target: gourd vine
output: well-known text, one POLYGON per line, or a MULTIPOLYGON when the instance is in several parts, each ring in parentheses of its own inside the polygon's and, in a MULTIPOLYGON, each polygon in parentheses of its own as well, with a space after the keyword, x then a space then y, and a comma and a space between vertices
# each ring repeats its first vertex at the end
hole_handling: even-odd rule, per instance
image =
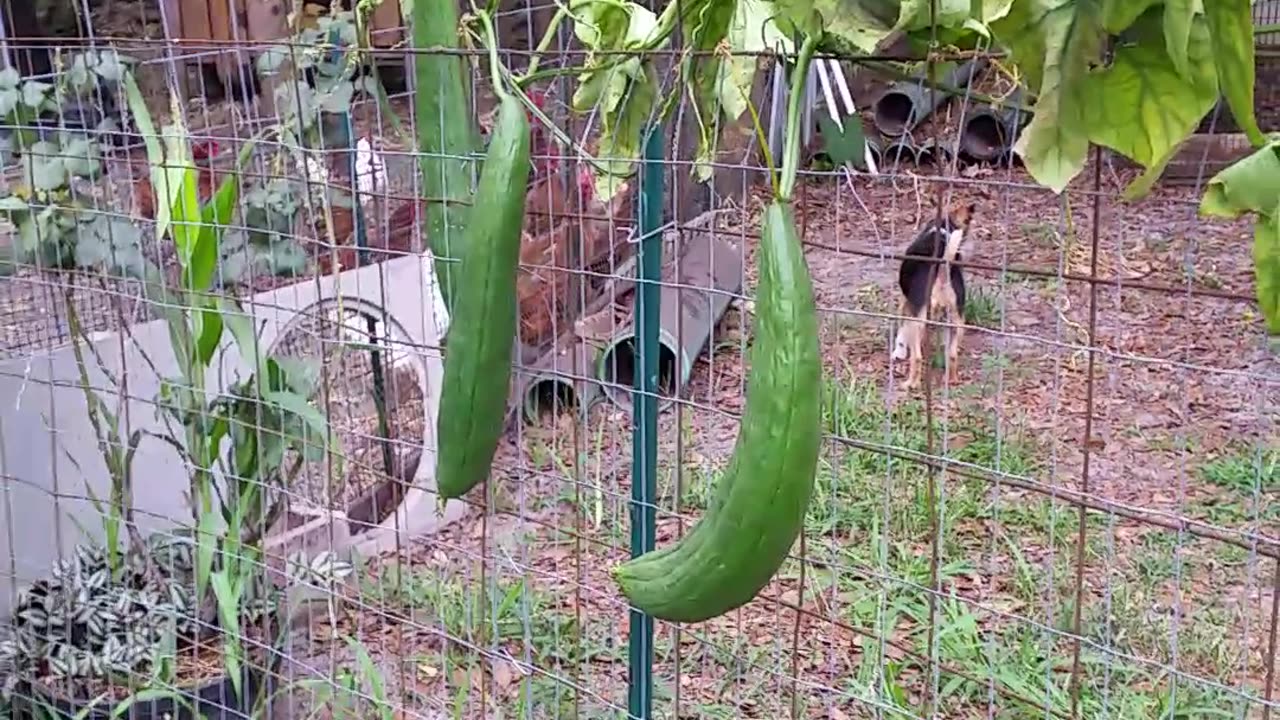
MULTIPOLYGON (((856 55, 876 54, 883 44, 903 42, 914 51, 944 55, 984 49, 1006 51, 998 66, 1021 82, 1033 117, 1014 147, 1034 181, 1059 194, 1083 171, 1091 145, 1103 146, 1139 164, 1144 170, 1125 190, 1126 200, 1145 196, 1189 136, 1222 99, 1257 152, 1210 181, 1201 209, 1204 214, 1233 217, 1251 213, 1256 219, 1254 249, 1258 296, 1270 333, 1280 333, 1280 208, 1280 162, 1275 161, 1277 141, 1261 132, 1254 115, 1254 32, 1250 0, 987 0, 697 0, 670 4, 660 16, 627 0, 578 0, 561 8, 547 34, 566 18, 589 53, 583 68, 540 70, 540 52, 535 52, 525 82, 571 72, 579 77, 573 105, 579 111, 594 109, 601 115, 598 157, 604 158, 600 193, 608 198, 639 159, 641 134, 659 94, 651 51, 664 47, 677 26, 686 40, 680 78, 701 130, 694 172, 706 179, 718 126, 736 121, 746 110, 758 52, 794 53, 791 31, 817 17, 825 30, 819 51, 856 55)), ((668 94, 660 118, 669 113, 678 95, 668 94)))
POLYGON ((688 533, 672 546, 649 552, 615 568, 613 574, 631 605, 660 619, 682 622, 699 622, 725 614, 751 601, 778 571, 802 529, 813 488, 821 442, 821 365, 813 289, 790 201, 800 162, 801 99, 811 61, 822 34, 822 18, 812 14, 794 19, 791 29, 805 35, 794 64, 781 173, 775 198, 764 210, 757 262, 759 267, 746 404, 732 457, 717 485, 714 502, 688 533))

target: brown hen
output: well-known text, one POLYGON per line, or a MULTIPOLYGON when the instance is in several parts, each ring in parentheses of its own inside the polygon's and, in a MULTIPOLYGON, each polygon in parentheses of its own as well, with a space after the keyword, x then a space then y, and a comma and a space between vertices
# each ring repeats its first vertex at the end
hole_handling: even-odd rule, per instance
MULTIPOLYGON (((421 252, 422 241, 415 242, 415 229, 425 221, 426 200, 421 199, 399 201, 384 223, 380 221, 378 203, 365 216, 370 263, 379 263, 411 253, 421 252)), ((354 229, 354 214, 352 209, 334 207, 332 211, 333 233, 321 232, 319 236, 327 239, 319 242, 316 257, 317 268, 324 274, 352 269, 358 266, 358 251, 354 229), (328 236, 338 241, 335 248, 326 247, 328 236)))
MULTIPOLYGON (((198 196, 201 204, 205 203, 214 195, 219 179, 213 164, 218 152, 218 144, 213 141, 201 141, 192 144, 192 157, 197 170, 197 184, 198 196)), ((135 214, 150 220, 155 220, 156 205, 149 174, 149 164, 144 163, 143 177, 133 180, 135 210, 135 214)))
MULTIPOLYGON (((575 192, 566 192, 560 177, 553 175, 533 186, 526 201, 526 235, 522 246, 516 290, 520 318, 519 339, 529 349, 541 348, 554 339, 557 331, 575 316, 574 292, 575 280, 591 286, 594 272, 607 273, 627 247, 624 230, 620 241, 619 226, 629 224, 630 195, 624 187, 611 202, 603 202, 594 194, 594 175, 584 166, 578 173, 575 192)), ((583 290, 590 297, 590 287, 583 290)))

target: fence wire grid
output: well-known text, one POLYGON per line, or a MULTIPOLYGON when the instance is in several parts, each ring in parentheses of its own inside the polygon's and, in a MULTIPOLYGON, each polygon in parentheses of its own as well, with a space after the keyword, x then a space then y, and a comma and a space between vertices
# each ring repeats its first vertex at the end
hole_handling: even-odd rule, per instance
MULTIPOLYGON (((576 176, 584 158, 534 121, 534 165, 519 278, 519 339, 509 421, 487 483, 441 508, 431 490, 446 318, 430 279, 455 259, 424 260, 427 200, 414 144, 415 114, 412 49, 363 49, 387 95, 326 110, 308 142, 284 136, 286 104, 258 71, 263 53, 314 51, 298 39, 194 43, 167 39, 159 6, 114 0, 80 12, 82 40, 60 40, 55 65, 85 50, 122 52, 158 127, 172 121, 167 91, 175 89, 205 189, 236 172, 244 184, 208 289, 184 295, 173 240, 156 241, 147 156, 136 127, 103 134, 100 172, 78 175, 68 159, 63 197, 33 197, 21 187, 32 167, 9 161, 0 198, 71 216, 66 226, 28 221, 43 243, 79 234, 156 268, 167 302, 120 269, 54 268, 62 253, 9 269, 0 286, 0 640, 1 717, 28 718, 52 704, 67 718, 91 704, 102 717, 133 697, 132 717, 287 718, 628 718, 629 609, 608 570, 631 555, 634 367, 644 349, 635 332, 636 261, 640 174, 611 202, 588 198, 576 176), (226 329, 203 366, 175 353, 167 317, 215 312, 226 329), (129 509, 121 519, 122 567, 104 550, 112 459, 129 456, 129 509), (193 462, 201 417, 228 417, 231 447, 257 432, 253 449, 193 462), (217 521, 246 530, 202 541, 190 503, 207 469, 217 521), (329 432, 316 434, 307 414, 266 408, 274 391, 307 398, 329 432), (216 604, 194 600, 203 582, 213 583, 216 604), (205 551, 215 579, 196 581, 205 551), (239 297, 239 310, 207 302, 239 297)), ((1280 572, 1280 453, 1275 442, 1280 369, 1255 305, 1247 222, 1197 218, 1214 150, 1191 156, 1140 202, 1119 199, 1136 170, 1096 147, 1082 176, 1055 197, 1005 153, 983 163, 955 152, 968 111, 1014 90, 990 65, 911 131, 903 148, 874 131, 874 100, 894 83, 860 58, 832 58, 825 72, 848 86, 881 165, 875 175, 832 164, 821 138, 829 102, 815 73, 796 213, 819 308, 824 383, 822 456, 804 531, 783 568, 756 600, 726 616, 695 625, 654 624, 652 718, 1267 718, 1274 715, 1280 572), (968 294, 957 378, 934 357, 923 388, 903 390, 904 362, 890 359, 899 322, 897 274, 906 246, 942 206, 976 205, 962 262, 968 294)), ((676 542, 708 507, 733 448, 743 410, 761 211, 772 191, 749 115, 722 132, 708 184, 691 182, 696 136, 687 98, 662 127, 662 263, 655 526, 658 547, 676 542)), ((503 62, 523 68, 557 6, 528 4, 496 15, 503 62)), ((576 147, 594 149, 600 118, 570 108, 576 81, 564 75, 537 86, 544 112, 576 147)), ((127 105, 119 89, 104 88, 51 124, 18 126, 66 151, 68 128, 93 129, 127 105)), ((475 122, 487 133, 494 105, 484 51, 464 52, 475 122)), ((768 138, 780 124, 771 58, 757 57, 754 97, 768 138)), ((567 26, 555 35, 541 67, 572 68, 585 54, 567 26)), ((1219 108, 1196 136, 1226 144, 1237 130, 1219 108)), ((671 50, 658 97, 682 91, 671 50)), ((1280 91, 1259 69, 1259 119, 1280 91)), ((7 34, 10 51, 55 47, 7 34)), ((78 72, 67 64, 43 80, 53 86, 78 72)), ((7 245, 23 241, 18 221, 3 228, 7 245)))

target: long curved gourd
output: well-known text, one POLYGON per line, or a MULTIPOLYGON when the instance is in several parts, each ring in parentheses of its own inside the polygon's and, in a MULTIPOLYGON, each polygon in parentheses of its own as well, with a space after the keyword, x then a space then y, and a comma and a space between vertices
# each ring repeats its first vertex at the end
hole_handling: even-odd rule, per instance
POLYGON ((473 212, 469 215, 459 269, 454 272, 454 301, 444 365, 444 379, 438 416, 436 477, 439 494, 446 499, 459 497, 487 477, 502 431, 510 380, 513 343, 516 333, 516 282, 527 184, 530 173, 530 136, 528 120, 519 100, 505 95, 500 103, 486 159, 480 175, 473 212))
POLYGON ((759 276, 745 412, 732 457, 708 511, 677 545, 638 557, 614 569, 614 575, 631 605, 660 619, 696 623, 721 615, 749 602, 767 584, 784 561, 802 527, 812 489, 821 442, 820 407, 821 367, 813 290, 789 203, 776 201, 767 206, 758 256, 759 276))

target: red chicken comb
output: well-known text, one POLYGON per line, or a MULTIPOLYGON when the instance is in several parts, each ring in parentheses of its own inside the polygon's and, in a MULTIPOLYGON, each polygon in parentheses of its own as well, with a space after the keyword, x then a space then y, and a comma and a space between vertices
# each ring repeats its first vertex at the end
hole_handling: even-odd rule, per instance
POLYGON ((219 147, 217 142, 210 140, 194 142, 192 148, 192 156, 194 160, 208 160, 217 154, 219 147))
POLYGON ((577 177, 577 182, 583 201, 589 201, 593 199, 595 195, 595 176, 589 165, 583 164, 579 169, 577 177))
MULTIPOLYGON (((546 99, 545 94, 541 91, 530 91, 528 94, 529 99, 536 108, 540 111, 545 113, 545 107, 546 99)), ((527 108, 525 110, 528 121, 534 124, 533 130, 536 132, 540 130, 539 124, 535 120, 533 112, 527 108)))

